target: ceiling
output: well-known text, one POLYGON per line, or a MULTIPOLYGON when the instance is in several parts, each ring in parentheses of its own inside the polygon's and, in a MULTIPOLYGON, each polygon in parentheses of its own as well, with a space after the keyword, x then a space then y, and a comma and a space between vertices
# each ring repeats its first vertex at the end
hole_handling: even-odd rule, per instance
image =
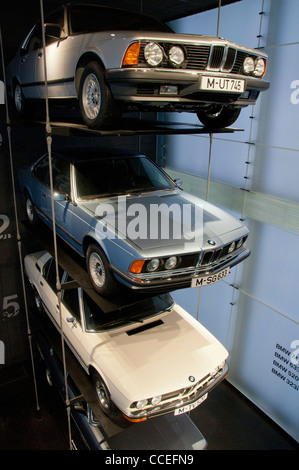
MULTIPOLYGON (((219 3, 224 6, 241 0, 82 0, 72 3, 93 3, 112 6, 145 13, 159 18, 165 22, 208 10, 219 7, 219 3)), ((5 62, 9 61, 15 53, 21 42, 34 23, 40 21, 40 0, 33 0, 29 2, 22 0, 1 0, 0 22, 3 44, 5 62)), ((68 2, 65 0, 43 0, 44 13, 47 14, 61 5, 68 2)))

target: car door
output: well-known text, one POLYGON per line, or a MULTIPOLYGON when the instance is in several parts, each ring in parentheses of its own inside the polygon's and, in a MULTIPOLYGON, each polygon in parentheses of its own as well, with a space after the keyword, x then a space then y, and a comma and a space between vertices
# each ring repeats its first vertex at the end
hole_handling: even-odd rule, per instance
MULTIPOLYGON (((55 12, 48 16, 45 21, 45 41, 46 63, 48 90, 48 94, 49 98, 62 98, 67 96, 67 92, 65 80, 65 64, 68 46, 67 25, 65 28, 65 21, 64 8, 60 8, 55 12)), ((38 59, 36 63, 36 74, 39 90, 39 94, 41 98, 45 98, 46 94, 44 82, 45 82, 44 51, 42 42, 38 51, 38 59)))
MULTIPOLYGON (((51 257, 44 266, 38 287, 40 296, 44 306, 47 312, 51 319, 56 325, 56 326, 60 327, 60 320, 58 300, 57 294, 56 283, 56 266, 54 258, 51 257)), ((58 270, 58 274, 60 282, 61 282, 64 272, 64 270, 59 266, 58 270)))
MULTIPOLYGON (((53 189, 54 207, 56 228, 60 236, 68 241, 69 241, 69 235, 71 231, 72 215, 72 205, 70 195, 71 195, 70 174, 70 165, 68 161, 58 156, 53 155, 52 158, 52 169, 53 189)), ((52 198, 50 184, 50 175, 41 189, 40 201, 40 205, 42 213, 47 220, 52 223, 53 219, 52 206, 52 198)), ((49 164, 48 160, 45 165, 49 164)))
POLYGON ((40 57, 40 48, 42 44, 42 36, 41 25, 37 24, 31 31, 24 42, 21 48, 20 53, 19 75, 20 81, 25 98, 40 98, 39 91, 37 81, 37 64, 40 57))
MULTIPOLYGON (((86 352, 82 344, 82 335, 83 333, 81 316, 80 299, 79 294, 80 288, 76 287, 77 288, 67 288, 62 290, 62 295, 61 312, 63 320, 63 330, 68 343, 74 354, 83 366, 86 364, 86 352)), ((67 274, 64 279, 64 283, 73 281, 73 279, 67 274)))

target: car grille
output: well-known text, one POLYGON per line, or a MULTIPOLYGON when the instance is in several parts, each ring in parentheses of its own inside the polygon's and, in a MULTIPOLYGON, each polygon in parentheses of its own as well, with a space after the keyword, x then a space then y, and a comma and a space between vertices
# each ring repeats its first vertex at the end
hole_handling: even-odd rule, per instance
MULTIPOLYGON (((215 263, 221 263, 222 260, 226 260, 228 254, 230 254, 230 256, 235 257, 237 254, 238 249, 236 249, 230 253, 229 252, 229 248, 231 244, 230 242, 229 244, 217 249, 204 251, 201 257, 199 265, 200 267, 214 264, 215 263)), ((243 246, 246 241, 247 237, 247 236, 239 240, 236 240, 236 246, 240 240, 242 242, 241 246, 243 246)))
MULTIPOLYGON (((242 74, 242 65, 246 56, 256 57, 243 51, 239 51, 233 47, 227 47, 223 45, 212 45, 180 44, 180 46, 184 48, 186 59, 180 68, 183 69, 219 71, 228 72, 239 74, 242 74)), ((168 43, 159 43, 163 48, 166 54, 160 66, 161 67, 172 67, 172 65, 168 62, 167 55, 170 48, 176 44, 168 43)), ((148 41, 142 41, 141 46, 139 59, 141 65, 146 63, 144 57, 144 48, 148 41)))

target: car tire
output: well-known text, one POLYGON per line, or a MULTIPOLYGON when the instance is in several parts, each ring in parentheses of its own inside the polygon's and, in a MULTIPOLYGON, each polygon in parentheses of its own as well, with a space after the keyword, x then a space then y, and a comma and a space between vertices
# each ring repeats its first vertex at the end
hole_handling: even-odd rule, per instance
POLYGON ((82 117, 87 127, 94 129, 103 128, 108 128, 117 125, 121 117, 121 106, 114 101, 111 91, 105 79, 105 73, 103 67, 98 62, 94 61, 89 63, 85 68, 80 79, 79 90, 79 104, 82 117))
POLYGON ((109 391, 104 381, 98 372, 94 372, 93 377, 92 375, 93 385, 95 390, 99 405, 104 414, 110 417, 117 417, 120 413, 120 412, 111 399, 109 391))
POLYGON ((36 225, 38 219, 36 211, 33 203, 31 198, 28 193, 25 196, 25 207, 27 219, 30 225, 32 226, 36 225))
POLYGON ((117 290, 117 282, 110 270, 109 265, 107 258, 99 246, 95 244, 90 244, 87 250, 86 256, 87 270, 92 284, 97 293, 103 296, 107 297, 113 295, 117 290))
POLYGON ((197 115, 202 124, 206 127, 211 129, 215 129, 224 128, 232 125, 236 121, 240 114, 242 108, 229 108, 225 106, 221 106, 215 105, 208 110, 202 111, 198 111, 197 115))

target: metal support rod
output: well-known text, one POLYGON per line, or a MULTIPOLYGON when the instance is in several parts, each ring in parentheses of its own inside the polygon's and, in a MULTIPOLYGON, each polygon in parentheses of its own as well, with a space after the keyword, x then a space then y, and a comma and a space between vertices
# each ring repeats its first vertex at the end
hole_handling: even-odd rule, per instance
MULTIPOLYGON (((209 195, 210 177, 211 166, 212 152, 213 134, 214 133, 209 133, 210 137, 209 154, 208 173, 207 180, 207 186, 206 197, 206 201, 208 201, 209 195)), ((200 298, 201 296, 201 287, 199 287, 199 292, 197 310, 197 321, 199 317, 200 298)))
POLYGON ((209 195, 210 178, 211 164, 212 153, 212 149, 213 133, 210 133, 210 138, 209 155, 208 171, 207 184, 206 201, 208 201, 209 195))
POLYGON ((219 37, 219 33, 220 19, 221 4, 221 0, 219 0, 218 12, 217 27, 217 37, 219 37))
POLYGON ((49 111, 48 85, 47 74, 45 30, 44 10, 43 5, 43 0, 40 0, 41 20, 42 29, 43 57, 44 72, 45 94, 46 116, 46 127, 47 137, 46 139, 47 143, 49 167, 50 182, 51 200, 52 221, 53 231, 54 256, 56 271, 56 285, 60 323, 61 343, 63 363, 65 390, 65 401, 67 412, 69 443, 70 450, 72 450, 71 426, 70 415, 70 404, 68 391, 67 374, 66 366, 65 347, 63 329, 61 305, 61 285, 59 275, 59 267, 57 246, 56 223, 55 218, 54 195, 53 181, 52 162, 52 141, 50 120, 49 111))

